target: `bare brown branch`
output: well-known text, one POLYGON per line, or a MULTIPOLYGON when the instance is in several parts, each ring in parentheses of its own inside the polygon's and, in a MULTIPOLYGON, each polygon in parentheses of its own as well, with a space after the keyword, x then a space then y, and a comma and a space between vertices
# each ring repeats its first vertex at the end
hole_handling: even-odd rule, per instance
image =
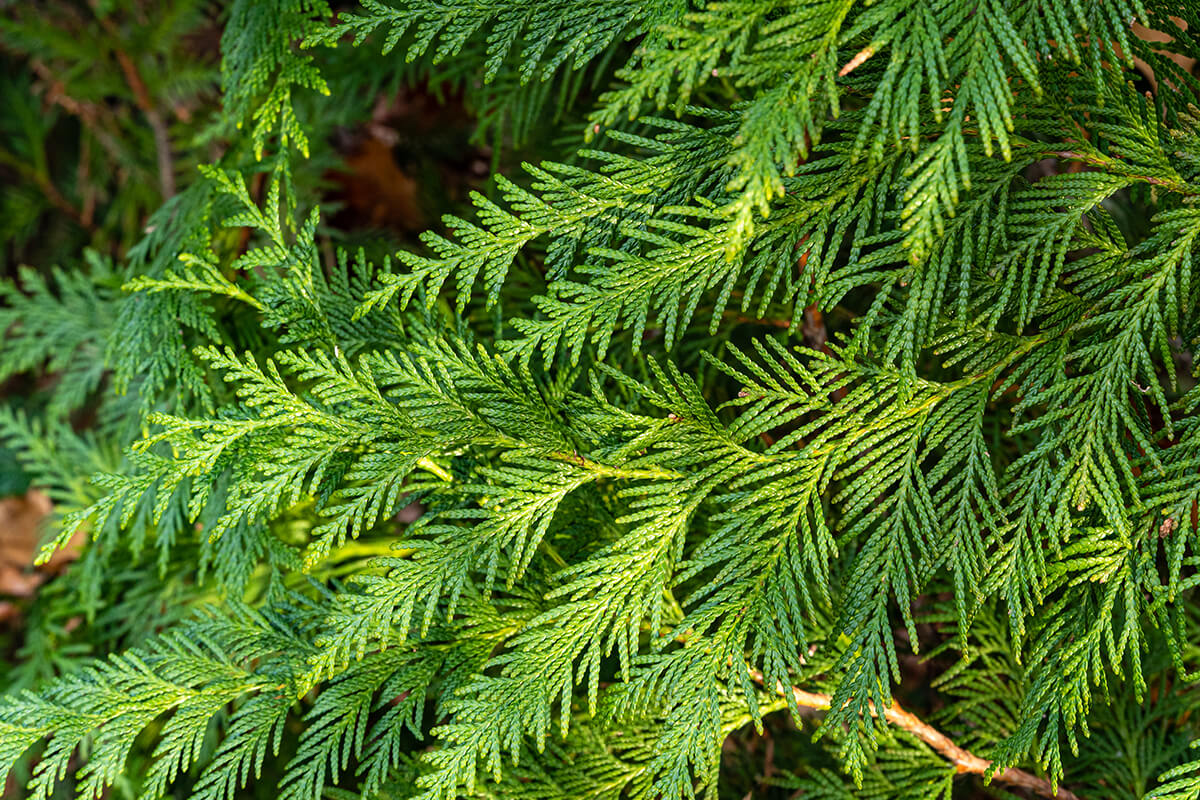
MULTIPOLYGON (((946 735, 894 702, 883 713, 884 719, 916 736, 953 764, 959 774, 969 774, 986 775, 991 766, 991 762, 974 754, 958 745, 946 735)), ((1060 786, 1056 790, 1049 781, 1022 770, 1010 767, 993 775, 992 780, 1030 790, 1040 796, 1060 800, 1080 800, 1075 794, 1060 786)), ((782 694, 789 690, 797 706, 827 711, 831 706, 831 697, 826 694, 809 692, 796 687, 785 687, 781 684, 775 688, 782 694)), ((765 686, 765 679, 760 670, 750 669, 749 675, 758 683, 765 686)))

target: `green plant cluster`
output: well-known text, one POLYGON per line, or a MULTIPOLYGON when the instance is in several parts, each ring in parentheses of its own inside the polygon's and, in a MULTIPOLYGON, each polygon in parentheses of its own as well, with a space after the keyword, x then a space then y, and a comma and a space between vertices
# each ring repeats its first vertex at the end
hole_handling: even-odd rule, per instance
MULTIPOLYGON (((139 239, 128 251, 87 250, 78 269, 30 270, 0 288, 0 376, 39 370, 54 382, 41 408, 0 411, 0 438, 59 511, 45 558, 82 528, 89 539, 79 559, 37 599, 23 658, 0 705, 0 771, 12 765, 29 798, 128 796, 231 800, 261 784, 283 800, 365 797, 536 799, 730 797, 725 742, 748 725, 778 740, 790 759, 756 788, 766 796, 915 798, 1030 795, 1183 800, 1200 797, 1199 735, 1200 419, 1191 355, 1200 337, 1200 279, 1192 275, 1200 228, 1200 84, 1187 65, 1200 56, 1200 4, 1151 0, 392 0, 345 8, 317 0, 235 0, 224 9, 192 8, 220 21, 219 99, 191 140, 169 130, 194 161, 161 187, 139 239), (329 228, 317 203, 333 126, 365 117, 376 93, 418 81, 461 94, 500 164, 536 152, 406 249, 329 228), (898 702, 990 766, 977 770, 885 711, 898 702)), ((176 29, 146 5, 160 51, 176 29)), ((150 140, 166 121, 134 96, 150 140)))

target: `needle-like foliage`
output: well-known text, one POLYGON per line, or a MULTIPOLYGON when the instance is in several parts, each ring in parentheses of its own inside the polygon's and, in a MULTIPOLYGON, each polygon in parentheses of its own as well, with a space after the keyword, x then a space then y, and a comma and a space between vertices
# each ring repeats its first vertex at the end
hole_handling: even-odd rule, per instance
POLYGON ((223 23, 223 106, 211 132, 230 147, 151 220, 146 238, 119 264, 89 253, 87 273, 28 271, 0 292, 0 377, 40 368, 58 380, 44 414, 0 413, 0 439, 53 495, 61 517, 43 559, 86 531, 74 601, 111 654, 0 700, 0 771, 22 760, 30 797, 122 791, 228 800, 260 781, 290 800, 327 797, 684 798, 721 795, 728 737, 749 723, 792 757, 758 789, 813 797, 948 798, 988 791, 1180 800, 1200 796, 1200 769, 1186 746, 1197 733, 1197 566, 1200 562, 1200 396, 1191 365, 1200 334, 1200 279, 1193 275, 1200 198, 1200 9, 1188 3, 790 0, 526 2, 371 0, 334 18, 325 2, 238 0, 223 23), (319 118, 361 60, 415 62, 407 75, 459 84, 501 147, 523 151, 530 129, 497 124, 495 99, 558 127, 554 153, 497 176, 411 249, 338 251, 305 174, 325 146, 319 118), (145 604, 175 596, 187 610, 153 630, 113 624, 103 599, 122 563, 149 564, 145 604), (91 399, 99 410, 92 432, 66 424, 91 399), (816 739, 774 723, 784 712, 816 739))

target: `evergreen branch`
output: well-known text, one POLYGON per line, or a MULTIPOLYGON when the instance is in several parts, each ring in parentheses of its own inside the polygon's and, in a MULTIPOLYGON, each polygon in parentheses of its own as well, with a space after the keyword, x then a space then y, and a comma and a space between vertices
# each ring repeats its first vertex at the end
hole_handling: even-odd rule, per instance
MULTIPOLYGON (((94 220, 98 243, 120 252, 112 226, 144 226, 122 195, 153 183, 153 161, 217 162, 160 207, 120 269, 93 253, 0 285, 0 370, 13 410, 0 409, 0 442, 66 514, 56 546, 83 527, 92 535, 65 579, 45 583, 19 632, 33 656, 11 680, 33 690, 0 699, 0 771, 33 754, 33 795, 56 795, 70 768, 88 798, 139 769, 147 800, 189 790, 200 800, 230 800, 249 781, 278 775, 284 800, 380 796, 666 800, 741 793, 741 725, 774 726, 769 742, 798 774, 772 777, 808 796, 950 800, 957 774, 1026 795, 1191 798, 1200 783, 1184 752, 1200 728, 1195 641, 1200 564, 1200 389, 1193 385, 1200 330, 1200 215, 1199 8, 1163 0, 711 0, 368 0, 332 21, 326 0, 236 0, 222 20, 224 98, 198 132, 154 98, 195 77, 148 73, 140 39, 111 40, 160 18, 151 46, 214 20, 201 0, 173 0, 154 13, 112 0, 100 25, 63 27, 31 3, 0 21, 0 51, 32 54, 48 98, 126 96, 143 127, 115 137, 88 120, 79 149, 51 171, 46 144, 69 140, 21 78, 1 77, 0 158, 26 191, 0 190, 0 230, 49 249, 43 215, 94 220), (339 128, 368 120, 364 101, 415 83, 461 95, 504 166, 517 145, 536 163, 477 192, 428 193, 468 199, 411 253, 368 231, 343 232, 312 203, 339 128), (113 171, 115 193, 60 183, 75 155, 83 182, 93 140, 115 157, 140 146, 150 168, 113 171), (792 737, 764 713, 821 710, 816 737, 792 737), (416 65, 339 45, 375 33, 416 65), (196 624, 157 615, 214 597, 220 608, 196 624), (906 656, 929 651, 949 667, 927 682, 906 656), (908 712, 915 677, 938 716, 925 721, 908 712), (362 242, 354 258, 331 246, 342 234, 362 242), (604 147, 578 150, 583 120, 604 147), (82 647, 114 655, 78 667, 82 647)), ((399 107, 370 117, 373 134, 402 116, 399 107)))

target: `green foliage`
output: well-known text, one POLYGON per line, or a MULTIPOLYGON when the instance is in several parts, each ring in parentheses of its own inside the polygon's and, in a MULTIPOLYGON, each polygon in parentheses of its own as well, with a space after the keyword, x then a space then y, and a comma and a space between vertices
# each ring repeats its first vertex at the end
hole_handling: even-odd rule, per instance
POLYGON ((18 764, 30 796, 130 794, 228 800, 268 787, 288 800, 359 797, 664 798, 803 792, 805 797, 949 798, 1067 787, 1081 796, 1198 797, 1196 675, 1200 398, 1191 360, 1200 337, 1200 282, 1192 274, 1200 222, 1200 85, 1185 65, 1200 56, 1200 10, 1185 3, 745 0, 706 3, 374 1, 335 16, 321 1, 235 2, 222 15, 221 105, 195 140, 205 163, 146 220, 146 236, 116 259, 88 250, 79 269, 27 269, 0 290, 0 376, 42 375, 28 408, 0 411, 0 437, 59 512, 46 559, 81 529, 90 536, 79 560, 45 590, 28 662, 0 704, 0 766, 18 764), (372 234, 356 252, 321 214, 318 174, 332 162, 333 120, 365 121, 377 91, 399 80, 460 88, 507 170, 409 249, 372 234), (749 725, 788 760, 740 786, 734 741, 749 725), (46 655, 64 636, 92 661, 46 655), (926 716, 962 753, 892 705, 926 716))

